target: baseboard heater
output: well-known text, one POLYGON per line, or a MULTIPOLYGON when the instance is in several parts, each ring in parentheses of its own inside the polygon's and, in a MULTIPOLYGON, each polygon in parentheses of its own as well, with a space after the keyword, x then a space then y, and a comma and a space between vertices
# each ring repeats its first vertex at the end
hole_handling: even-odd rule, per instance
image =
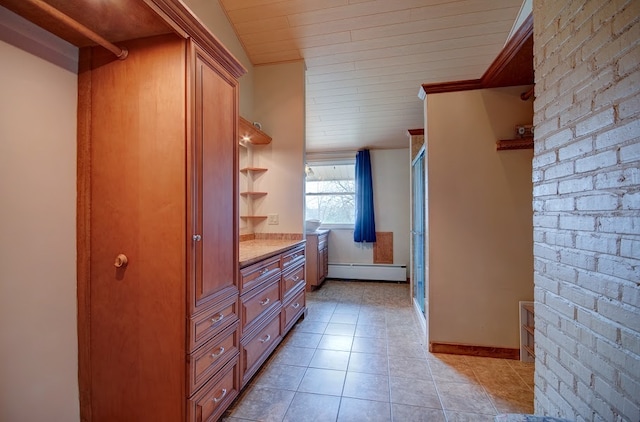
POLYGON ((348 263, 329 263, 327 278, 345 279, 366 280, 389 281, 407 281, 407 277, 406 266, 396 265, 370 264, 348 263))

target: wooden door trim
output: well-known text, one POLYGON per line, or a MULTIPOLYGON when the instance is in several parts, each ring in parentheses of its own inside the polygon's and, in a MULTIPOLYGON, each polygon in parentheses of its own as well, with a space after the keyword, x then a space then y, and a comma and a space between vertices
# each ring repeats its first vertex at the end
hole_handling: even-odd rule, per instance
POLYGON ((78 90, 77 135, 77 201, 76 210, 77 288, 77 319, 78 341, 78 372, 80 416, 81 422, 91 422, 91 372, 90 311, 91 305, 90 274, 91 194, 91 89, 92 76, 91 67, 92 49, 88 47, 80 50, 79 55, 78 90))

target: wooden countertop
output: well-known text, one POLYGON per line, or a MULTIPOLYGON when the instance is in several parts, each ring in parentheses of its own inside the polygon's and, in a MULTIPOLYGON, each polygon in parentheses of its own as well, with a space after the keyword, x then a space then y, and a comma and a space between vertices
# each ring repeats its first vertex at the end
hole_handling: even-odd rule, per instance
POLYGON ((250 240, 239 242, 239 266, 242 268, 274 255, 281 253, 296 246, 304 244, 306 240, 282 240, 268 239, 264 240, 250 240))

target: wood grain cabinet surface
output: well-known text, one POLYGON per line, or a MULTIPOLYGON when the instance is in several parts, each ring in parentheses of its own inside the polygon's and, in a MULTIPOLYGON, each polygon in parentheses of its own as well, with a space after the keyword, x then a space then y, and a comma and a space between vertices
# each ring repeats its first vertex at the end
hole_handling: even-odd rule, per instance
POLYGON ((116 60, 100 47, 85 47, 80 51, 79 100, 79 185, 87 188, 79 193, 79 219, 88 222, 79 236, 79 259, 86 257, 87 272, 79 273, 80 394, 83 421, 216 421, 240 390, 240 328, 238 276, 237 158, 238 76, 221 58, 224 53, 196 43, 192 38, 172 33, 118 43, 130 52, 125 60, 116 60), (127 256, 127 265, 114 266, 114 260, 120 253, 127 256))
POLYGON ((240 366, 241 386, 244 387, 267 359, 298 319, 306 313, 305 290, 305 246, 303 242, 297 242, 277 253, 266 256, 251 264, 240 268, 240 298, 241 304, 240 366))
POLYGON ((317 230, 315 233, 306 233, 307 245, 307 262, 306 269, 307 273, 306 277, 307 283, 307 290, 310 290, 319 287, 326 277, 328 272, 328 239, 330 231, 328 230, 317 230))

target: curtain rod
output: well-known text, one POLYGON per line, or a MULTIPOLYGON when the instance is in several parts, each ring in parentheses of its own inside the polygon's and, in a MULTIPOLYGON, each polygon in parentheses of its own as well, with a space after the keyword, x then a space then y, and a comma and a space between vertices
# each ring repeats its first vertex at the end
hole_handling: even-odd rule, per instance
POLYGON ((121 48, 113 44, 98 34, 92 31, 88 28, 45 2, 41 0, 26 0, 31 4, 37 7, 50 16, 66 25, 100 45, 113 53, 118 59, 123 60, 127 57, 129 51, 125 48, 121 48))

